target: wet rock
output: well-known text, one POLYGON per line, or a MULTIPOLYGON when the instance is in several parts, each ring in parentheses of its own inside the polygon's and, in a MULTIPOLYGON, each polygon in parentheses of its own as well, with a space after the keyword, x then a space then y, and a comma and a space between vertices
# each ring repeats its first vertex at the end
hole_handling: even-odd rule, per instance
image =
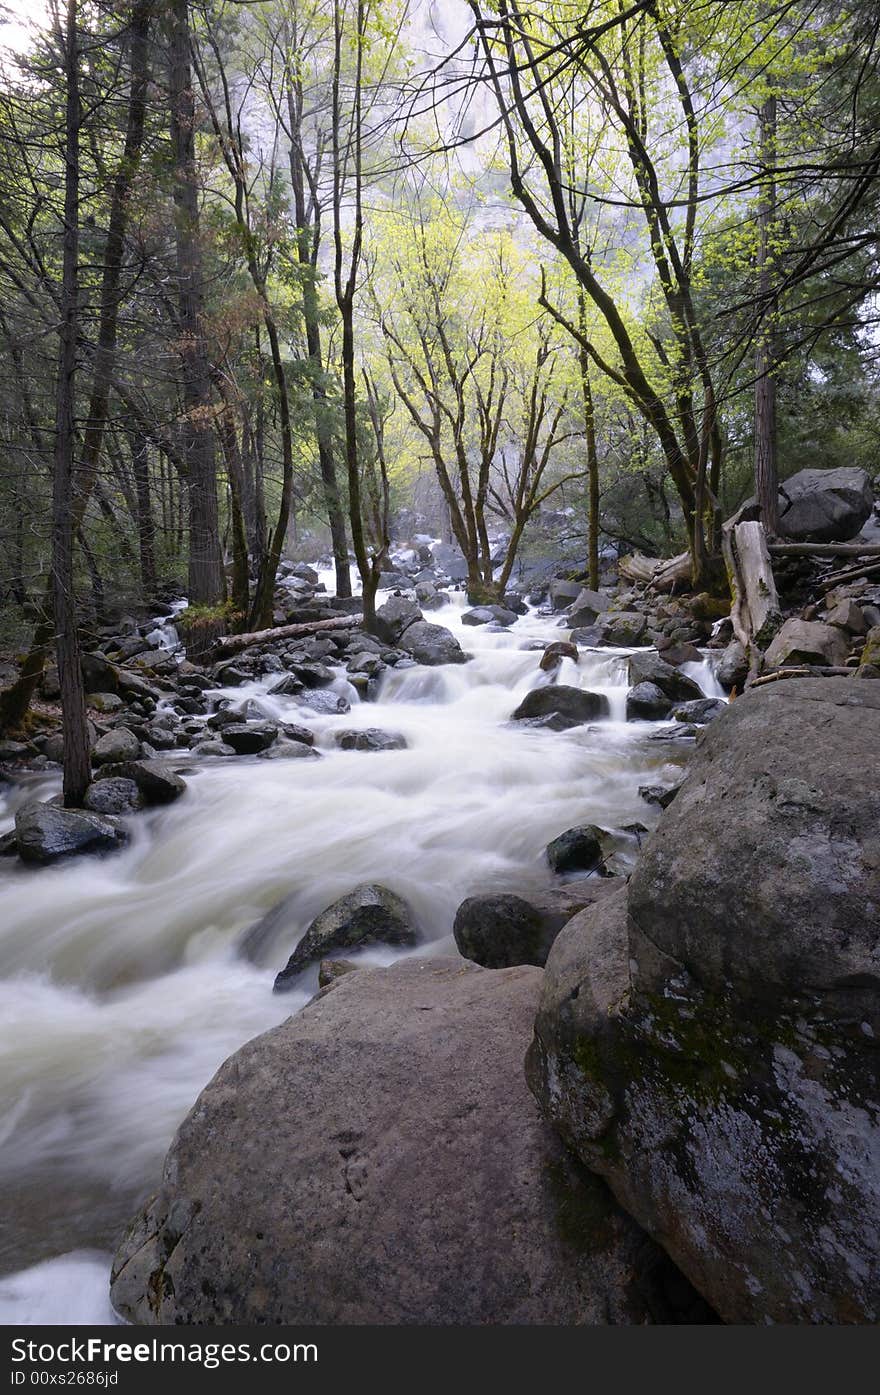
POLYGON ((521 965, 543 966, 555 939, 564 925, 577 913, 606 895, 617 882, 614 878, 575 881, 563 888, 531 893, 528 898, 511 894, 495 893, 471 897, 462 902, 456 913, 453 929, 456 944, 463 957, 486 968, 498 969, 521 965))
POLYGON ((679 722, 661 728, 650 733, 647 739, 651 741, 672 742, 680 743, 693 741, 698 733, 698 726, 694 723, 679 722))
POLYGON ((656 647, 662 659, 667 663, 675 667, 690 662, 698 663, 702 661, 702 655, 693 643, 673 641, 669 636, 661 634, 656 637, 656 647))
POLYGON ((812 622, 793 617, 785 622, 766 650, 765 659, 768 666, 811 664, 823 666, 842 666, 848 657, 850 646, 849 639, 836 627, 816 621, 812 622))
POLYGON ((668 716, 672 705, 669 697, 653 682, 643 681, 638 683, 628 691, 626 701, 626 720, 663 720, 668 716))
POLYGON ((541 973, 523 968, 495 974, 446 958, 349 973, 297 1015, 239 1050, 209 1084, 174 1139, 158 1195, 135 1220, 113 1263, 112 1302, 126 1320, 153 1324, 444 1325, 548 1324, 561 1326, 705 1320, 707 1314, 683 1279, 611 1200, 605 1187, 572 1161, 542 1121, 522 1079, 522 1058, 535 1010, 541 973))
POLYGON ((74 855, 116 850, 126 839, 126 833, 114 824, 94 813, 65 808, 49 803, 30 803, 20 807, 15 816, 15 833, 18 852, 23 861, 45 865, 74 855))
POLYGON ((132 780, 138 787, 148 805, 159 805, 173 802, 186 791, 186 783, 163 759, 143 759, 104 765, 96 778, 100 780, 120 778, 132 780))
POLYGON ((799 541, 830 542, 847 540, 856 536, 870 516, 873 504, 873 493, 869 476, 864 469, 845 467, 831 470, 813 469, 803 470, 792 476, 779 487, 779 532, 783 537, 799 541))
POLYGON ((218 737, 210 738, 197 740, 191 748, 193 755, 200 757, 231 757, 237 755, 232 746, 228 745, 218 737))
POLYGON ((733 639, 727 646, 722 655, 716 670, 716 676, 720 685, 728 691, 735 689, 739 692, 743 691, 749 672, 749 662, 745 651, 741 643, 733 639))
POLYGON ((141 792, 134 780, 119 778, 97 780, 88 786, 83 801, 84 807, 92 812, 104 815, 123 815, 138 811, 144 807, 145 801, 141 792))
POLYGON ((511 716, 514 721, 545 718, 553 720, 555 730, 564 730, 608 715, 610 709, 607 698, 603 695, 563 685, 553 684, 530 691, 511 716))
POLYGON ((563 580, 555 580, 550 583, 549 592, 550 600, 554 610, 562 610, 573 604, 584 588, 578 582, 563 580))
POLYGON ((463 613, 461 618, 463 624, 470 626, 479 626, 493 623, 505 627, 512 625, 518 617, 514 612, 499 605, 486 605, 473 608, 463 613))
MULTIPOLYGON (((275 991, 283 991, 293 986, 293 981, 310 963, 336 951, 378 942, 395 945, 412 945, 417 942, 418 932, 410 909, 404 900, 386 887, 376 884, 363 884, 339 899, 317 916, 299 942, 284 968, 275 978, 275 991)), ((259 933, 255 928, 255 937, 259 939, 259 933)))
POLYGON ((592 824, 570 828, 548 843, 546 854, 551 870, 558 873, 605 871, 602 841, 605 831, 592 824))
POLYGON ((449 663, 462 663, 467 661, 467 656, 462 650, 458 642, 447 628, 422 621, 417 621, 407 627, 400 640, 398 647, 407 653, 418 663, 428 666, 436 666, 449 663))
POLYGON ((367 728, 341 731, 336 733, 335 740, 337 746, 343 750, 372 751, 386 751, 406 749, 407 745, 405 737, 398 733, 389 732, 375 728, 367 728))
POLYGON ((250 722, 246 723, 232 723, 222 727, 222 740, 240 755, 256 754, 266 750, 277 739, 278 729, 275 724, 268 722, 250 722))
POLYGON ((333 985, 347 974, 359 971, 363 966, 349 960, 327 959, 319 962, 318 981, 319 988, 327 988, 333 985))
POLYGON ((274 684, 268 691, 269 695, 276 696, 282 695, 289 696, 293 696, 303 691, 304 685, 300 679, 291 674, 274 684))
POLYGON ((645 653, 631 656, 628 663, 629 682, 636 686, 642 683, 649 683, 660 689, 671 702, 683 702, 704 697, 702 691, 697 683, 672 665, 668 664, 656 654, 645 653))
POLYGON ((337 715, 346 713, 351 710, 351 705, 345 697, 329 689, 305 691, 297 697, 298 706, 321 715, 337 715))
POLYGON ((259 760, 304 759, 319 759, 319 752, 302 742, 281 737, 265 750, 259 753, 259 760))
POLYGON ((400 596, 393 596, 376 611, 376 632, 379 638, 389 645, 397 645, 406 630, 415 623, 423 620, 419 605, 412 599, 400 596))
POLYGON ((0 761, 8 762, 25 759, 33 754, 33 748, 29 743, 7 739, 0 739, 0 761))
POLYGON ((610 606, 610 597, 604 594, 584 587, 578 594, 573 603, 569 617, 570 624, 574 627, 589 626, 594 624, 598 618, 606 613, 610 606))
POLYGON ((647 617, 639 612, 620 612, 607 614, 602 620, 601 631, 605 644, 617 647, 633 647, 649 643, 647 632, 647 617))
POLYGON ((627 890, 572 921, 559 936, 549 958, 527 1075, 546 1112, 585 1163, 607 1178, 622 1205, 652 1233, 729 1324, 876 1323, 880 1317, 880 1060, 880 975, 877 964, 877 907, 880 902, 880 798, 873 760, 880 741, 880 690, 843 678, 793 680, 750 691, 708 729, 675 801, 647 844, 627 890))
POLYGON ((570 659, 577 664, 579 657, 579 651, 575 644, 563 641, 555 641, 546 646, 543 651, 539 666, 542 671, 552 672, 560 666, 563 659, 570 659))
POLYGON ((291 671, 304 687, 312 689, 326 687, 332 683, 335 675, 332 670, 325 665, 317 662, 302 662, 291 665, 291 671))
POLYGON ((692 723, 698 725, 704 725, 712 721, 726 710, 728 704, 721 699, 707 697, 680 704, 674 707, 672 714, 676 721, 683 723, 692 723))
POLYGON ((661 785, 648 785, 640 786, 638 790, 639 796, 644 799, 647 803, 656 805, 662 809, 667 809, 681 788, 681 783, 669 787, 661 785))

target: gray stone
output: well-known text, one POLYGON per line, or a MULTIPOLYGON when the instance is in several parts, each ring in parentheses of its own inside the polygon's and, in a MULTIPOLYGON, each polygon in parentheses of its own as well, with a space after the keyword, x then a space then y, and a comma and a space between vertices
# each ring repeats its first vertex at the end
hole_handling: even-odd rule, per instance
POLYGON ((850 641, 839 628, 818 621, 812 622, 793 617, 785 622, 766 650, 765 659, 768 666, 813 664, 823 666, 843 666, 849 653, 850 641))
POLYGON ((873 493, 869 476, 865 470, 858 468, 838 468, 830 470, 812 469, 803 470, 792 476, 780 486, 779 532, 783 537, 799 541, 827 542, 844 541, 856 536, 870 516, 873 504, 873 493))
POLYGON ((325 715, 337 715, 349 712, 351 708, 349 701, 342 695, 327 689, 306 691, 297 697, 298 705, 312 712, 325 715))
POLYGON ((555 580, 550 583, 549 593, 552 606, 554 610, 562 610, 573 604, 583 589, 581 583, 564 580, 555 580))
POLYGON ((123 705, 122 697, 115 693, 92 692, 86 695, 87 705, 96 711, 106 714, 113 714, 119 711, 123 705))
POLYGON ((105 765, 100 770, 97 780, 121 778, 132 780, 138 787, 148 805, 159 805, 173 802, 186 791, 186 783, 163 759, 143 759, 105 765))
POLYGON ((601 631, 606 644, 618 647, 633 647, 650 643, 647 633, 647 617, 639 612, 618 612, 605 615, 601 622, 601 631))
POLYGON ((343 750, 371 751, 375 752, 407 749, 406 739, 401 734, 389 732, 375 728, 367 728, 341 731, 336 733, 335 738, 336 745, 343 750))
POLYGON ((725 649, 718 664, 716 671, 716 676, 720 685, 728 691, 735 689, 742 692, 749 673, 749 662, 743 645, 738 640, 732 640, 725 649))
POLYGON ((126 834, 112 823, 94 813, 65 808, 51 803, 28 803, 18 809, 15 818, 15 830, 18 852, 24 862, 46 864, 77 854, 112 851, 126 840, 126 834))
POLYGON ((399 647, 412 657, 418 663, 428 666, 436 666, 449 663, 465 663, 468 657, 462 650, 458 642, 449 630, 444 627, 422 621, 417 621, 408 626, 399 642, 399 647))
POLYGON ((605 896, 616 884, 615 878, 590 878, 573 882, 563 887, 531 893, 528 897, 502 893, 495 893, 468 897, 457 909, 453 927, 453 932, 458 949, 465 958, 486 968, 499 969, 525 964, 543 967, 555 939, 564 925, 577 913, 605 896))
POLYGON ((379 638, 390 645, 397 645, 406 630, 413 624, 422 620, 422 613, 417 603, 410 598, 394 596, 385 602, 376 612, 376 632, 379 638))
POLYGON ((531 690, 512 714, 512 720, 544 719, 553 724, 554 730, 564 730, 608 715, 610 710, 607 698, 603 695, 565 685, 552 684, 531 690))
POLYGON ((108 815, 122 815, 137 811, 144 807, 145 802, 141 792, 134 780, 119 778, 96 780, 86 790, 83 802, 86 809, 99 814, 108 815))
POLYGON ((693 723, 699 725, 704 725, 712 721, 726 710, 728 704, 721 699, 706 697, 677 705, 673 710, 672 714, 676 721, 684 723, 693 723))
POLYGON ((649 652, 632 656, 628 662, 628 670, 629 682, 633 685, 651 683, 667 696, 671 702, 681 702, 702 698, 703 694, 698 684, 675 667, 667 663, 658 655, 649 652))
POLYGON ((616 1207, 603 1184, 574 1163, 542 1122, 522 1079, 522 1057, 534 1014, 541 974, 525 967, 493 974, 448 958, 347 973, 296 1016, 241 1048, 210 1082, 174 1139, 158 1195, 135 1220, 114 1260, 111 1295, 116 1311, 133 1323, 192 1325, 524 1325, 577 1326, 706 1320, 707 1311, 665 1257, 616 1207))
POLYGON ((595 824, 574 827, 565 831, 548 844, 546 854, 551 870, 557 873, 604 871, 603 841, 604 831, 595 824))
POLYGON ((265 750, 277 740, 278 728, 273 722, 252 722, 250 723, 235 723, 224 725, 222 729, 222 740, 238 754, 256 754, 265 750))
POLYGON ((590 626, 594 624, 599 617, 603 615, 609 610, 610 598, 605 594, 584 587, 579 593, 572 604, 568 622, 574 627, 590 626))
MULTIPOLYGON (((293 986, 293 980, 311 963, 335 951, 377 942, 396 945, 414 945, 419 936, 410 908, 397 894, 378 884, 363 884, 339 899, 317 916, 297 944, 284 969, 275 978, 275 991, 283 991, 293 986)), ((254 938, 261 939, 260 927, 254 927, 254 938)), ((270 915, 276 915, 281 908, 276 908, 270 915)))
POLYGON ((662 720, 668 716, 672 705, 669 697, 654 683, 643 681, 638 683, 628 691, 626 701, 626 720, 662 720))

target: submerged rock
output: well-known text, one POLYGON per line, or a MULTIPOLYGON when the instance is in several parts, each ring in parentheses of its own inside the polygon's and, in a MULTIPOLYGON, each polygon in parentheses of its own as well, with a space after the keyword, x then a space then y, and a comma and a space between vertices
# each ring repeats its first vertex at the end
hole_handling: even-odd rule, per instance
POLYGON ((47 803, 30 803, 20 807, 15 816, 15 834, 18 853, 24 862, 46 864, 78 854, 113 851, 126 841, 127 833, 111 822, 94 813, 47 803))
MULTIPOLYGON (((301 938, 283 970, 275 977, 275 991, 282 991, 293 986, 293 980, 313 961, 323 958, 333 951, 378 942, 396 945, 412 945, 417 942, 418 934, 410 909, 403 899, 387 888, 378 884, 364 884, 342 897, 318 915, 301 938)), ((254 928, 255 939, 260 937, 260 926, 254 928)))
POLYGON ((672 705, 671 700, 654 682, 640 681, 628 691, 626 701, 626 717, 628 721, 637 720, 662 720, 668 716, 672 705))
POLYGON ((629 682, 636 686, 645 683, 650 683, 660 690, 672 703, 700 699, 704 696, 698 684, 674 666, 665 662, 659 655, 652 653, 645 653, 631 656, 628 662, 629 682))
POLYGON ((604 830, 593 824, 570 828, 551 841, 546 850, 547 859, 552 870, 558 874, 581 871, 586 872, 603 871, 605 867, 602 842, 604 830))
POLYGON ((492 974, 456 959, 431 959, 346 974, 289 1021, 242 1047, 218 1072, 178 1131, 167 1159, 160 1192, 134 1221, 113 1262, 111 1297, 117 1311, 131 1322, 155 1324, 458 1324, 612 1324, 711 1320, 711 1315, 676 1270, 613 1201, 603 1183, 578 1167, 543 1123, 522 1079, 522 1056, 534 1016, 541 974, 525 967, 492 974))
POLYGON ((417 621, 407 627, 398 643, 399 648, 412 657, 416 662, 429 666, 436 666, 449 663, 464 663, 468 657, 450 631, 444 627, 422 621, 417 621))
POLYGON ((406 749, 407 745, 405 737, 398 733, 394 733, 375 728, 338 731, 335 737, 336 745, 343 750, 371 751, 376 752, 406 749))

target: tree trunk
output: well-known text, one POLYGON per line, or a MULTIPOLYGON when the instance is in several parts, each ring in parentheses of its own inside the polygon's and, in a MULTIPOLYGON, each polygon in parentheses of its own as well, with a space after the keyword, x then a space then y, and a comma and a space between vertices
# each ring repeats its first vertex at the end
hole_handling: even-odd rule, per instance
POLYGON ((137 519, 142 595, 145 600, 151 600, 155 595, 157 584, 155 556, 155 526, 153 517, 150 482, 148 441, 145 436, 139 433, 132 437, 132 461, 136 493, 137 519))
POLYGON ((760 300, 762 320, 758 333, 756 352, 754 473, 756 493, 763 525, 770 537, 778 534, 778 483, 775 367, 776 363, 775 324, 776 304, 770 296, 773 258, 772 239, 776 216, 775 162, 776 158, 776 98, 770 95, 762 106, 760 116, 761 150, 765 173, 759 208, 758 292, 760 300))
POLYGON ((202 324, 203 290, 200 237, 199 195, 195 158, 195 106, 190 63, 190 37, 187 0, 172 0, 170 22, 170 128, 174 162, 174 198, 179 317, 178 331, 183 372, 184 423, 183 427, 187 480, 189 538, 189 600, 192 605, 213 606, 225 600, 225 585, 219 541, 216 465, 209 363, 202 324))
POLYGON ((760 522, 745 522, 724 528, 724 553, 733 601, 731 617, 735 635, 750 657, 750 671, 753 678, 759 671, 763 653, 783 622, 764 527, 760 522))
POLYGON ((64 226, 60 334, 55 413, 55 444, 53 464, 52 585, 57 660, 61 693, 63 734, 63 794, 65 805, 80 805, 91 778, 90 751, 78 638, 73 559, 74 530, 73 491, 75 426, 75 393, 79 302, 79 149, 81 114, 78 65, 77 0, 68 0, 64 49, 66 85, 64 226))
POLYGON ((586 300, 583 287, 578 287, 578 308, 581 339, 578 346, 587 453, 588 493, 588 570, 590 587, 596 591, 599 586, 599 471, 595 421, 595 408, 590 377, 589 355, 586 350, 587 328, 586 300))

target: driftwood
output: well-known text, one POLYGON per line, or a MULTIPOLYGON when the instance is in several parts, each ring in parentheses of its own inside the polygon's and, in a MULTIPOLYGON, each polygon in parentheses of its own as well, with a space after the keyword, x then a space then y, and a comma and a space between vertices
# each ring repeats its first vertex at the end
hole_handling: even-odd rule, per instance
POLYGON ((774 556, 852 557, 854 558, 880 556, 880 544, 836 543, 786 543, 774 542, 769 545, 769 552, 774 556))
POLYGON ((691 575, 691 561, 690 554, 686 552, 670 559, 653 559, 637 553, 623 557, 619 563, 619 573, 627 580, 660 591, 670 591, 678 584, 689 582, 691 575))
POLYGON ((254 645, 301 637, 327 631, 357 628, 361 623, 361 617, 354 615, 347 615, 320 621, 296 623, 245 634, 224 636, 215 643, 212 653, 213 660, 226 658, 254 645))
POLYGON ((759 686, 789 678, 800 677, 853 676, 855 669, 837 666, 811 665, 804 665, 796 667, 783 668, 769 672, 753 680, 750 687, 759 686))
POLYGON ((837 585, 867 577, 880 573, 880 561, 871 563, 835 573, 824 579, 821 585, 822 592, 827 592, 833 589, 837 585))

